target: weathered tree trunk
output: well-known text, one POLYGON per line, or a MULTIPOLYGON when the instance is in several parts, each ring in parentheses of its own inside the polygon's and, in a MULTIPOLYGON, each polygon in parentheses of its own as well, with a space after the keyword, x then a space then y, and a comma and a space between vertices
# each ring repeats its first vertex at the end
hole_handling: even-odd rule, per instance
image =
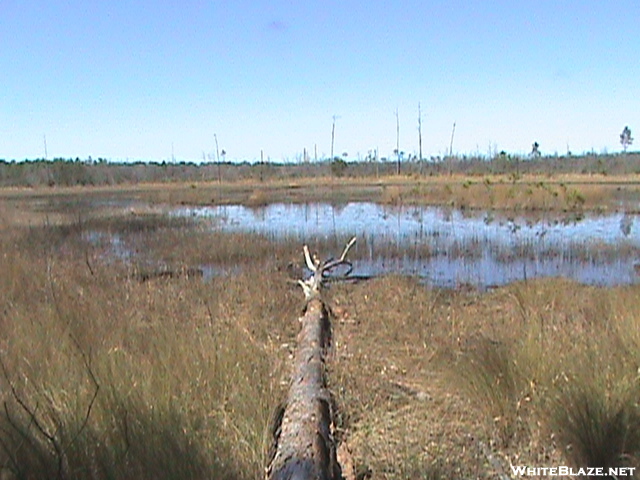
POLYGON ((336 458, 336 449, 332 429, 332 404, 325 380, 325 356, 330 343, 331 329, 327 311, 322 302, 317 296, 308 301, 305 314, 300 318, 301 324, 288 398, 280 424, 275 427, 276 450, 267 471, 267 480, 338 480, 342 478, 341 470, 336 458))

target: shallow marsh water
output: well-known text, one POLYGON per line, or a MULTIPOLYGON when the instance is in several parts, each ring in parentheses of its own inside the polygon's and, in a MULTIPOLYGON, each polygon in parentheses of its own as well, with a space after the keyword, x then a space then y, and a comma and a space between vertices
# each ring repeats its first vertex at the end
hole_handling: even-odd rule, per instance
POLYGON ((252 208, 240 205, 205 207, 184 207, 173 211, 174 215, 195 217, 211 223, 211 228, 231 232, 254 232, 264 234, 274 239, 297 239, 301 242, 309 242, 316 238, 342 238, 354 235, 363 240, 356 246, 361 250, 354 272, 366 275, 397 273, 419 276, 428 285, 451 287, 469 284, 483 289, 519 280, 545 276, 565 276, 586 284, 613 285, 636 283, 640 280, 635 268, 640 252, 640 216, 621 213, 604 215, 586 214, 582 216, 549 214, 540 214, 535 217, 508 216, 492 212, 468 212, 440 207, 384 206, 372 203, 351 203, 338 206, 327 204, 274 204, 258 208, 252 208), (403 255, 386 256, 390 244, 403 255))

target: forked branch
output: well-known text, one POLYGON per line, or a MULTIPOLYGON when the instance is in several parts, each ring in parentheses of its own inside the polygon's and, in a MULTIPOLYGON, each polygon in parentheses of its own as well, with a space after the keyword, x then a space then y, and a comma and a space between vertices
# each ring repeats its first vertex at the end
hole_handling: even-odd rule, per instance
POLYGON ((345 277, 351 273, 353 267, 350 261, 346 260, 347 255, 352 246, 356 243, 355 235, 346 245, 339 259, 335 259, 331 258, 321 263, 316 256, 311 256, 307 245, 303 246, 304 255, 307 266, 312 273, 311 277, 306 280, 299 280, 298 282, 303 289, 306 299, 308 300, 318 295, 323 284, 327 282, 331 271, 344 266, 347 270, 341 277, 345 277))

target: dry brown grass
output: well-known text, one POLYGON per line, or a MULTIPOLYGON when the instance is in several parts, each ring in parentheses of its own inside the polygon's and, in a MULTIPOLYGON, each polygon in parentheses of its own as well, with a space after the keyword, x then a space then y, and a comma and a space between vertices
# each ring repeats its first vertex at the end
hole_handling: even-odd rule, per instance
POLYGON ((623 182, 598 183, 589 178, 575 179, 571 182, 555 179, 551 180, 544 178, 523 178, 516 181, 498 177, 488 176, 481 178, 455 178, 448 182, 421 182, 397 194, 395 198, 402 198, 403 202, 411 204, 446 205, 463 209, 491 209, 515 211, 595 211, 618 210, 622 205, 633 210, 637 208, 631 200, 638 197, 635 184, 623 182))
POLYGON ((4 371, 0 390, 6 407, 0 418, 0 458, 5 478, 50 478, 54 476, 81 478, 258 478, 264 466, 269 418, 282 389, 280 383, 286 351, 280 348, 295 336, 295 318, 301 301, 285 280, 250 269, 231 278, 213 279, 208 283, 186 279, 141 283, 120 275, 119 269, 93 258, 91 269, 82 255, 78 235, 59 236, 49 228, 2 234, 0 294, 2 340, 0 346, 4 371), (254 277, 261 280, 258 288, 252 289, 254 277))
POLYGON ((582 286, 568 281, 550 279, 511 285, 486 294, 427 290, 409 279, 387 278, 334 292, 336 344, 332 377, 344 418, 344 434, 362 471, 369 468, 373 478, 494 478, 498 474, 510 474, 510 465, 638 466, 640 447, 637 433, 640 391, 637 379, 640 350, 638 331, 640 304, 637 287, 606 289, 582 286))
MULTIPOLYGON (((299 245, 245 235, 227 235, 195 228, 188 221, 131 215, 91 218, 74 211, 67 224, 22 228, 4 224, 0 236, 0 355, 6 371, 0 380, 2 398, 8 407, 0 414, 0 460, 7 478, 50 478, 52 471, 79 478, 258 478, 264 468, 269 418, 282 394, 287 359, 295 337, 302 294, 287 280, 286 264, 300 259, 299 245), (132 267, 102 256, 99 246, 86 241, 85 231, 97 229, 119 234, 136 253, 175 266, 227 261, 243 266, 232 275, 204 281, 199 278, 165 278, 141 283, 129 275, 132 267)), ((339 437, 350 446, 359 472, 375 479, 428 478, 495 478, 497 473, 509 474, 509 463, 545 466, 610 462, 634 466, 638 464, 638 366, 640 362, 639 287, 604 289, 553 279, 514 284, 488 293, 431 290, 411 279, 390 277, 352 285, 335 285, 327 294, 333 310, 334 340, 329 379, 340 413, 339 437)), ((314 245, 320 253, 340 251, 344 238, 314 245)))
MULTIPOLYGON (((210 182, 125 185, 114 187, 67 187, 26 189, 8 188, 0 189, 0 197, 3 201, 0 216, 24 224, 39 224, 48 216, 50 222, 76 220, 71 212, 60 212, 60 206, 69 201, 73 204, 80 198, 86 200, 136 200, 153 205, 157 210, 167 205, 195 205, 244 204, 259 206, 276 202, 294 203, 309 202, 345 203, 352 201, 369 201, 394 204, 443 205, 475 209, 580 211, 585 210, 616 210, 622 208, 635 211, 640 200, 640 178, 636 175, 618 176, 584 175, 573 174, 560 176, 528 175, 515 178, 503 175, 414 177, 402 176, 382 177, 378 179, 360 178, 301 178, 294 181, 285 179, 262 182, 241 181, 220 184, 210 182), (53 205, 58 213, 39 208, 53 205)), ((104 213, 111 216, 118 209, 102 206, 104 213)))

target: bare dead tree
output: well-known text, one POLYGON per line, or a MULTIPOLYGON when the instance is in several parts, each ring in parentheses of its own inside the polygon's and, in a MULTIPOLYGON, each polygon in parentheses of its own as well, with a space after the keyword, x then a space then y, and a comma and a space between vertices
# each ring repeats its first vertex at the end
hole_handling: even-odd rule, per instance
POLYGON ((397 156, 397 172, 396 170, 397 175, 400 175, 401 169, 400 149, 399 148, 399 133, 400 129, 399 122, 399 115, 397 107, 395 111, 396 123, 396 148, 395 152, 397 156))
POLYGON ((456 126, 456 122, 454 121, 452 129, 449 152, 449 176, 453 175, 452 174, 453 151, 453 145, 456 126))
POLYGON ((422 152, 422 132, 421 127, 422 123, 421 110, 421 106, 419 101, 418 106, 418 122, 419 144, 419 160, 421 164, 423 159, 422 152))
POLYGON ((340 118, 339 116, 333 115, 332 118, 333 122, 332 123, 331 146, 330 155, 331 155, 330 160, 331 163, 334 159, 334 146, 335 132, 335 128, 336 120, 340 118))
POLYGON ((221 185, 222 181, 221 171, 220 158, 220 154, 217 136, 217 134, 214 134, 214 138, 216 146, 216 161, 217 165, 218 181, 221 185))

